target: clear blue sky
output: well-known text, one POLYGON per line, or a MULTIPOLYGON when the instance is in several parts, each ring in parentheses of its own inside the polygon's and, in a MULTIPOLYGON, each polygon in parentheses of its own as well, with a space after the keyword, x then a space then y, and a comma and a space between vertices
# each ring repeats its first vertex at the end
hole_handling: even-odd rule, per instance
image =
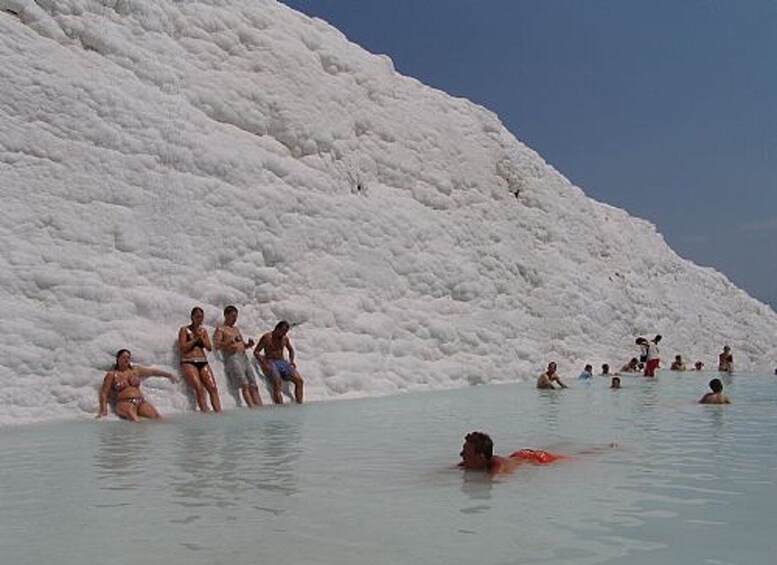
POLYGON ((368 51, 390 55, 398 71, 456 96, 466 97, 494 111, 513 134, 531 147, 591 197, 625 209, 656 224, 668 243, 683 257, 724 272, 734 283, 777 310, 777 2, 766 0, 727 1, 531 0, 282 0, 295 9, 326 20, 368 51))

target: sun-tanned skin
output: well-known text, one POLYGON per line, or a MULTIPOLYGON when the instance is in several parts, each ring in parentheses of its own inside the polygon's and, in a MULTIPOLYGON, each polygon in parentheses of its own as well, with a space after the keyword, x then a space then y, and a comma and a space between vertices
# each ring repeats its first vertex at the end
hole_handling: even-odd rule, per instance
POLYGON ((152 404, 145 399, 140 389, 141 382, 147 378, 157 376, 168 378, 172 382, 176 382, 177 377, 171 373, 158 369, 135 366, 131 365, 131 353, 125 349, 117 351, 114 369, 106 373, 99 394, 99 407, 98 418, 106 416, 109 398, 113 395, 114 401, 114 410, 119 417, 136 423, 140 418, 159 419, 160 415, 152 404))
POLYGON ((523 463, 547 464, 566 457, 539 450, 525 449, 514 452, 508 457, 497 456, 493 454, 493 442, 487 434, 480 432, 472 432, 466 436, 460 455, 462 459, 458 466, 469 471, 484 471, 491 475, 511 473, 517 467, 523 463))
POLYGON ((186 381, 195 394, 199 409, 203 412, 209 411, 207 400, 209 395, 214 412, 221 412, 221 405, 216 381, 208 363, 205 351, 212 351, 212 344, 207 332, 202 325, 204 318, 204 311, 198 307, 194 307, 191 312, 191 325, 180 327, 178 338, 178 345, 181 356, 181 371, 186 381))
POLYGON ((711 380, 709 384, 711 391, 705 394, 699 401, 699 403, 706 404, 730 404, 730 400, 723 392, 723 386, 721 380, 716 378, 711 380))
POLYGON ((560 379, 556 372, 557 366, 555 362, 549 362, 546 372, 540 375, 535 386, 539 389, 552 390, 556 389, 555 383, 559 384, 559 388, 568 388, 560 379))

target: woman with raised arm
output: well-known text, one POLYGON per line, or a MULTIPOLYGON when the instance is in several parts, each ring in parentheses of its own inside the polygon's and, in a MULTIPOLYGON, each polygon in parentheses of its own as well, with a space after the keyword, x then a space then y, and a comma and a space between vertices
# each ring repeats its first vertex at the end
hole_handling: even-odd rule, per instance
POLYGON ((218 389, 205 352, 212 351, 212 345, 209 335, 202 325, 204 318, 204 310, 199 307, 194 307, 191 312, 191 324, 180 328, 178 338, 178 345, 181 356, 181 371, 185 380, 194 391, 199 409, 203 412, 209 412, 206 394, 210 397, 212 407, 215 412, 221 412, 221 407, 218 389))
POLYGON ((145 399, 140 389, 141 382, 148 377, 158 376, 167 378, 172 382, 176 382, 177 376, 163 370, 131 365, 131 352, 126 349, 122 349, 117 352, 114 368, 106 373, 99 395, 99 409, 98 418, 106 416, 108 401, 112 402, 115 413, 121 418, 136 422, 141 418, 158 419, 160 415, 151 403, 145 399))

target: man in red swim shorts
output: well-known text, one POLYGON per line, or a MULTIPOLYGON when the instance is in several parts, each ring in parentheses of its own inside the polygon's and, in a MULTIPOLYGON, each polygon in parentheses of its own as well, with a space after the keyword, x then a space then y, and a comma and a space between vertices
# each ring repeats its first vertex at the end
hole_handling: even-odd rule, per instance
POLYGON ((464 444, 460 455, 463 459, 458 465, 466 470, 485 471, 492 475, 512 472, 517 466, 523 463, 548 464, 567 457, 555 454, 540 450, 524 449, 512 453, 509 457, 501 457, 493 454, 493 443, 490 437, 482 432, 473 432, 466 435, 464 444))

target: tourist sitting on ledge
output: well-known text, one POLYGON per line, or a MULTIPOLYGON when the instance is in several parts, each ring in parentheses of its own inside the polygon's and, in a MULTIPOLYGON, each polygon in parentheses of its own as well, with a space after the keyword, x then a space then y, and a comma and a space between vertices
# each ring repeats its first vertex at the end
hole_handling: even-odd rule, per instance
POLYGON ((99 406, 98 419, 107 415, 107 403, 111 400, 116 414, 121 418, 136 422, 141 418, 156 419, 161 417, 152 404, 146 400, 140 390, 140 385, 143 380, 149 377, 158 376, 167 378, 172 382, 176 382, 177 377, 166 371, 131 365, 131 352, 125 349, 117 351, 114 369, 106 373, 99 395, 99 406))

